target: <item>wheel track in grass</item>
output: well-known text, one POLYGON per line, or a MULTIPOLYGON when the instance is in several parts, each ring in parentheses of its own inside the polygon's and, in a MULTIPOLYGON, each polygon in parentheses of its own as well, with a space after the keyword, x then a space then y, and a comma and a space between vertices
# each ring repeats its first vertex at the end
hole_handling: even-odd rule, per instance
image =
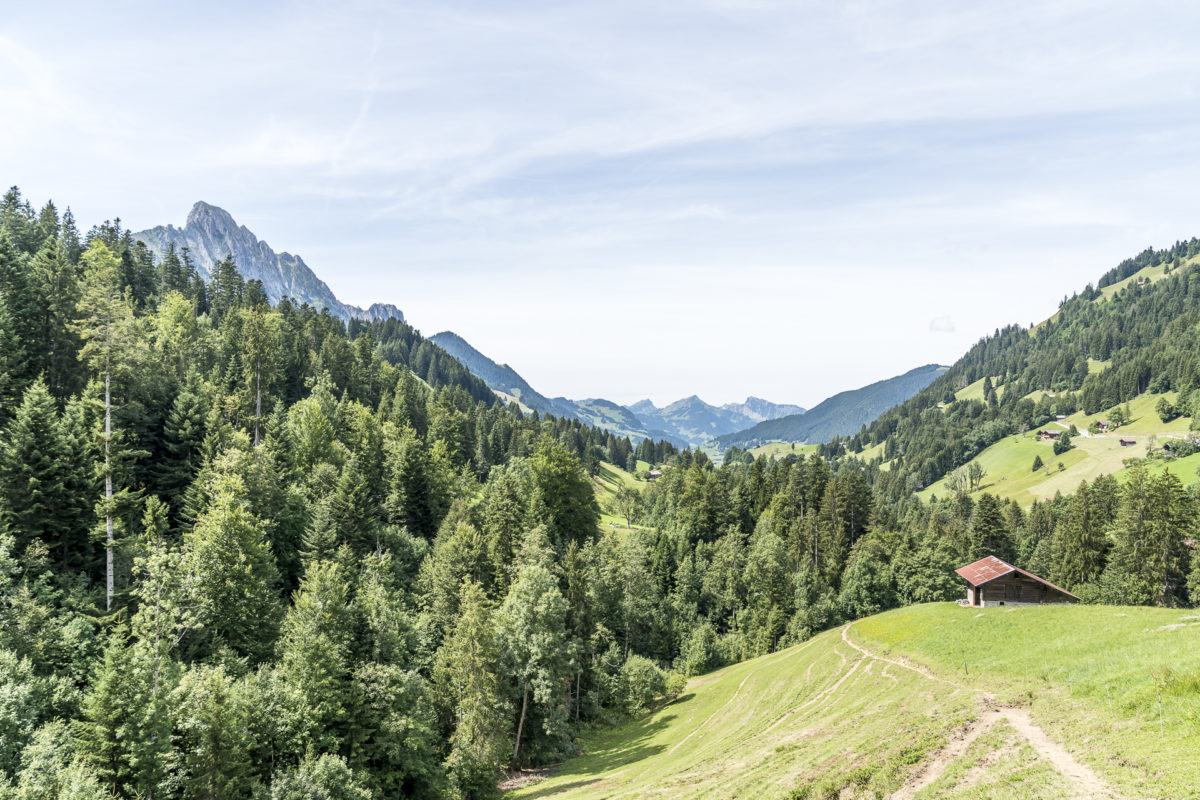
MULTIPOLYGON (((712 720, 719 714, 724 711, 736 701, 748 681, 757 674, 769 663, 774 663, 774 659, 766 658, 759 667, 749 672, 743 679, 733 694, 728 700, 715 710, 699 725, 670 749, 668 755, 674 754, 682 745, 695 735, 705 729, 712 720)), ((815 640, 807 643, 792 653, 781 652, 786 653, 788 657, 794 657, 812 645, 815 640)))
POLYGON ((922 789, 936 781, 956 758, 961 757, 972 742, 1003 718, 1033 747, 1035 751, 1069 781, 1074 800, 1100 800, 1104 798, 1115 800, 1119 797, 1097 773, 1077 759, 1035 723, 1027 709, 1016 707, 997 707, 994 696, 938 676, 926 667, 878 655, 852 641, 848 634, 853 622, 842 627, 841 637, 847 645, 860 653, 864 658, 882 661, 917 673, 930 680, 953 686, 957 689, 975 693, 987 709, 978 719, 956 733, 951 742, 922 763, 901 788, 889 796, 887 800, 909 800, 922 789))

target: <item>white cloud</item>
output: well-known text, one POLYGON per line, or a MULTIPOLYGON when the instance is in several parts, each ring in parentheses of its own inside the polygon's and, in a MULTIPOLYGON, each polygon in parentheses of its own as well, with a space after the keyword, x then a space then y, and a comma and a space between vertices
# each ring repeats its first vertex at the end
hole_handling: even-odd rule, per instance
POLYGON ((968 4, 924 1, 817 4, 707 0, 684 4, 434 3, 222 3, 200 16, 134 0, 121 16, 82 1, 54 14, 35 6, 9 8, 0 36, 0 118, 0 170, 33 198, 72 204, 84 225, 119 214, 134 227, 176 222, 199 197, 224 206, 273 246, 302 254, 348 302, 395 301, 424 329, 452 328, 550 394, 650 396, 660 402, 697 392, 714 401, 754 394, 811 405, 830 393, 932 361, 950 362, 979 336, 1006 322, 1044 318, 1059 299, 1145 246, 1194 235, 1200 202, 1189 188, 1200 178, 1200 18, 1179 4, 1064 1, 968 4))
POLYGON ((932 319, 929 326, 930 331, 942 333, 952 333, 956 332, 956 328, 952 318, 948 315, 944 315, 932 319))

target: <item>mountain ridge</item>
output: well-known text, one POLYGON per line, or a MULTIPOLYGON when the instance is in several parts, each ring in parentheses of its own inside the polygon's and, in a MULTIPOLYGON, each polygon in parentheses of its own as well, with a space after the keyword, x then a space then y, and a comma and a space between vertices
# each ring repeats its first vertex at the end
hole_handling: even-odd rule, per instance
POLYGON ((718 437, 716 441, 718 447, 723 450, 733 446, 745 448, 772 441, 827 442, 835 437, 852 435, 890 409, 910 398, 948 370, 947 365, 927 364, 891 378, 881 380, 860 388, 837 393, 804 413, 762 422, 748 429, 718 437))
POLYGON ((710 405, 694 394, 660 408, 647 398, 625 406, 600 398, 572 399, 564 397, 549 398, 536 391, 511 366, 493 361, 451 330, 431 335, 430 340, 458 359, 474 374, 482 379, 496 392, 538 412, 570 417, 633 439, 665 439, 680 447, 697 447, 715 442, 723 449, 748 431, 769 432, 795 425, 797 419, 812 419, 804 428, 809 436, 834 428, 840 436, 852 434, 892 406, 909 398, 947 368, 936 365, 927 365, 865 387, 836 394, 808 412, 801 407, 775 403, 751 396, 742 404, 710 405), (799 409, 796 413, 782 414, 789 409, 799 409), (741 407, 749 407, 753 415, 744 412, 741 407))
POLYGON ((365 309, 339 300, 326 283, 297 255, 284 251, 275 251, 244 225, 239 225, 227 210, 203 201, 197 201, 189 211, 183 228, 168 224, 133 233, 132 237, 143 242, 161 259, 172 243, 178 251, 186 247, 201 275, 208 279, 216 262, 231 255, 244 278, 260 280, 268 297, 274 303, 285 297, 320 308, 328 308, 330 312, 344 320, 355 319, 370 321, 392 318, 404 320, 403 313, 395 305, 375 302, 365 309))

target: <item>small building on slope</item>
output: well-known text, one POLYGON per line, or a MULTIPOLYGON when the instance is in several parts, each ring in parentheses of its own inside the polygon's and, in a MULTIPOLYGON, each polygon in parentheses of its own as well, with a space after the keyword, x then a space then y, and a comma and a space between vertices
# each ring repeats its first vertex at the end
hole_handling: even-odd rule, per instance
POLYGON ((1053 604, 1066 604, 1078 602, 1079 598, 1067 591, 1035 575, 993 556, 989 556, 956 570, 957 574, 967 581, 967 605, 978 607, 1053 604))

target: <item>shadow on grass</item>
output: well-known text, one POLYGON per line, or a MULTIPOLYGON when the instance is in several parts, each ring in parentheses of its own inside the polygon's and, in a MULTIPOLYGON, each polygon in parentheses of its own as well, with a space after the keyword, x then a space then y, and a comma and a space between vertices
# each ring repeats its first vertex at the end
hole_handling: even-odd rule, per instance
MULTIPOLYGON (((588 749, 584 754, 570 759, 550 772, 549 781, 577 776, 577 780, 543 786, 523 795, 528 798, 545 798, 593 784, 605 779, 606 774, 628 765, 654 756, 667 750, 667 744, 650 744, 650 740, 656 736, 677 717, 673 714, 661 714, 624 723, 615 728, 596 735, 588 744, 588 749)), ((687 695, 676 700, 672 705, 676 705, 692 695, 687 695)))

